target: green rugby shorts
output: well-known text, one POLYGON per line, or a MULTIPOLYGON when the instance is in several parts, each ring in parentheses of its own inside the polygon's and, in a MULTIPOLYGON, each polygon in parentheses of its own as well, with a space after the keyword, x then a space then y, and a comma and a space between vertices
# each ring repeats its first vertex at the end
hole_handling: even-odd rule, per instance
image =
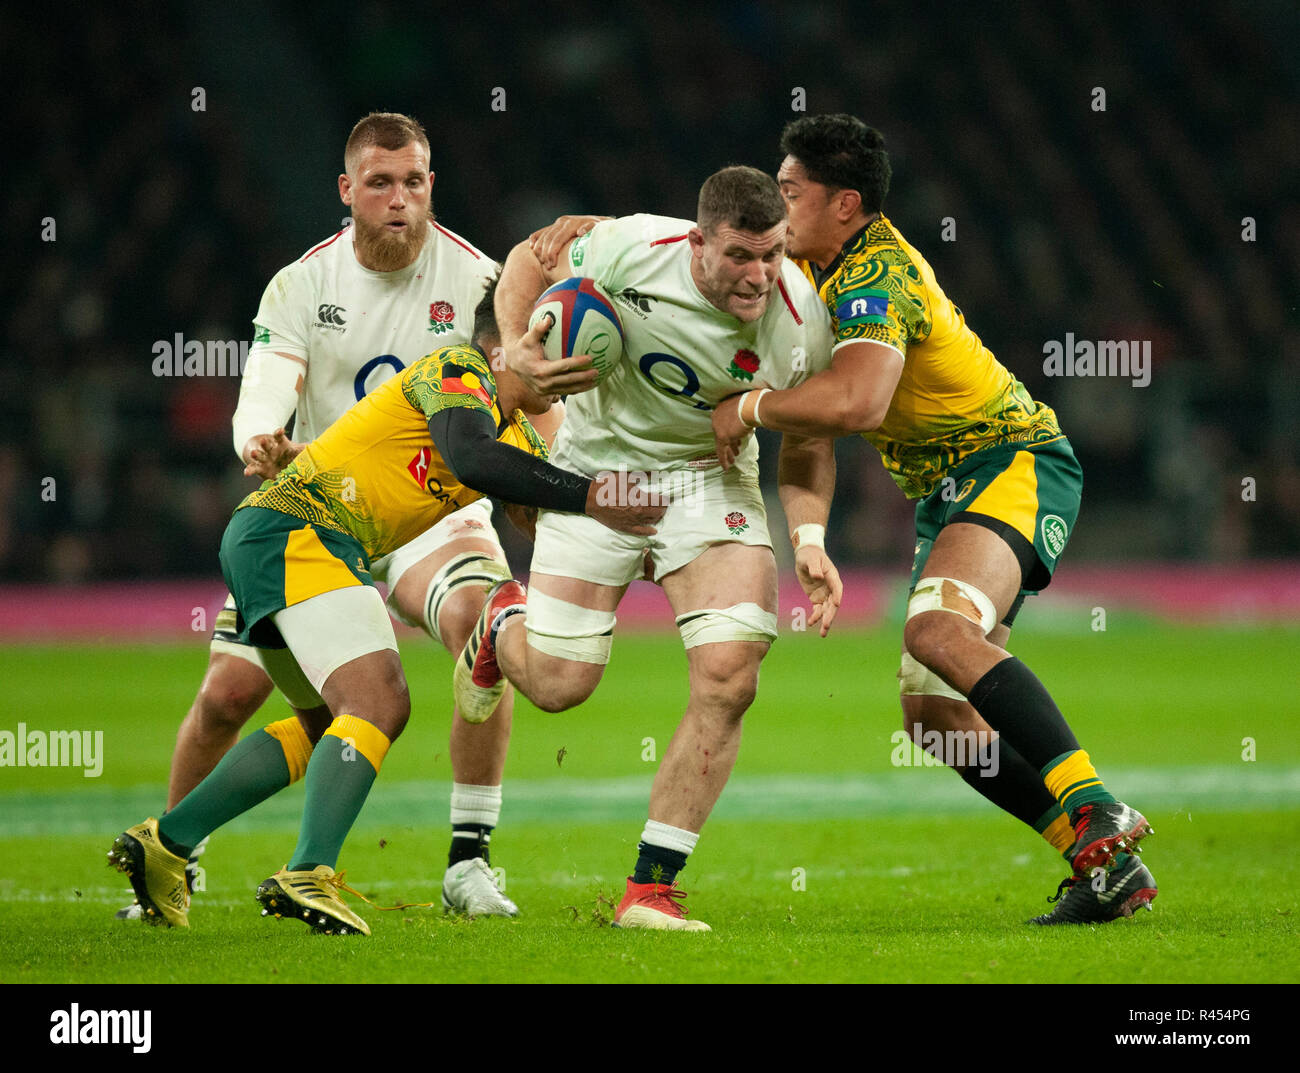
POLYGON ((269 617, 276 612, 332 590, 359 585, 372 585, 369 560, 361 544, 351 535, 318 526, 292 515, 261 507, 245 507, 235 512, 223 536, 220 549, 221 569, 238 610, 235 629, 239 642, 263 648, 282 648, 286 645, 269 617))

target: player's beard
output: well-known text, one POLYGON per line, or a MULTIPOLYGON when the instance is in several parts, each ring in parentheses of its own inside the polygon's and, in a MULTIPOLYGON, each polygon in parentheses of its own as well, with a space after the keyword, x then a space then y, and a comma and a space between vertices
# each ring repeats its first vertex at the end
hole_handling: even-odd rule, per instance
POLYGON ((362 264, 374 271, 385 272, 397 271, 410 265, 419 254, 426 239, 431 216, 425 215, 412 222, 399 233, 388 232, 382 225, 374 226, 354 217, 355 236, 354 240, 358 257, 362 264))

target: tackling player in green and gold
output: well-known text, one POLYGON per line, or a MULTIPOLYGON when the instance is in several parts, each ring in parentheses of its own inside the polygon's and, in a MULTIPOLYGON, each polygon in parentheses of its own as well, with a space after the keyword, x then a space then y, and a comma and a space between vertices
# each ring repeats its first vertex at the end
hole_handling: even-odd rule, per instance
MULTIPOLYGON (((221 545, 221 568, 240 612, 235 626, 241 642, 256 646, 276 686, 329 707, 325 725, 311 725, 299 716, 274 723, 241 739, 202 782, 159 820, 150 818, 117 837, 109 861, 129 876, 146 920, 186 927, 190 901, 183 874, 190 851, 209 833, 300 778, 305 778, 306 799, 299 839, 288 865, 257 888, 264 913, 301 919, 320 932, 369 934, 369 927, 340 899, 334 865, 390 746, 406 725, 411 707, 391 622, 370 576, 370 564, 485 494, 499 497, 526 531, 532 526, 520 508, 546 508, 589 515, 614 529, 637 534, 652 533, 663 506, 620 503, 615 473, 594 480, 554 467, 526 414, 547 412, 555 398, 534 393, 504 367, 495 370, 488 356, 498 344, 491 285, 475 312, 474 346, 451 346, 427 355, 365 397, 236 508, 221 545)), ((471 556, 449 565, 444 592, 472 573, 480 582, 503 581, 509 573, 487 556, 471 556)))
POLYGON ((1106 922, 1150 903, 1158 888, 1136 855, 1138 841, 1151 831, 1144 816, 1111 796, 1044 685, 1004 647, 1023 598, 1047 586, 1079 513, 1082 472, 1051 408, 1037 402, 983 344, 939 286, 931 267, 882 212, 891 173, 882 135, 850 115, 823 115, 796 119, 783 131, 778 178, 789 212, 788 247, 832 315, 836 341, 830 369, 789 390, 747 392, 720 403, 713 416, 718 455, 728 466, 754 426, 813 436, 860 434, 876 446, 889 473, 907 496, 916 500, 916 548, 899 678, 906 727, 918 744, 926 732, 939 731, 944 741, 971 731, 981 744, 976 757, 998 748, 997 770, 943 756, 976 791, 1038 831, 1073 866, 1055 910, 1034 920, 1039 924, 1106 922))

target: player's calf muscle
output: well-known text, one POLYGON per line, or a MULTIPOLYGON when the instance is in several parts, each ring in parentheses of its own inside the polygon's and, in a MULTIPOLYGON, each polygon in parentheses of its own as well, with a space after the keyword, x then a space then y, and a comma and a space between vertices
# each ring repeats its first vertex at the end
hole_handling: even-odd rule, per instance
POLYGON ((525 628, 520 616, 506 622, 495 643, 498 663, 509 681, 535 705, 543 711, 554 713, 567 710, 582 703, 591 696, 603 676, 604 664, 594 664, 558 657, 534 648, 528 641, 525 628))
POLYGON ((595 690, 604 672, 604 665, 557 659, 528 647, 526 658, 527 671, 523 683, 515 684, 538 708, 550 713, 565 711, 586 701, 595 690))
POLYGON ((909 695, 901 697, 903 712, 903 728, 918 746, 923 746, 922 736, 928 731, 992 733, 991 728, 967 702, 940 696, 909 695))

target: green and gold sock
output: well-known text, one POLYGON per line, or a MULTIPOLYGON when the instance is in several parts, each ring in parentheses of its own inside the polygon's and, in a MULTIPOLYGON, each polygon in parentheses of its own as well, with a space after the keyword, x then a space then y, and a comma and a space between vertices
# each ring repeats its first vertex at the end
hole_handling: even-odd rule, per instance
POLYGON ((1068 863, 1069 859, 1068 853, 1075 843, 1075 832, 1069 822, 1068 816, 1058 804, 1053 804, 1032 826, 1068 863))
POLYGON ((1042 776, 1047 789, 1056 799, 1062 810, 1069 816, 1085 804, 1115 803, 1116 799, 1106 790, 1086 751, 1081 748, 1057 755, 1042 768, 1042 776))
POLYGON ((289 718, 253 732, 233 746, 208 776, 159 821, 159 833, 165 846, 179 856, 188 856, 194 846, 216 829, 300 778, 306 770, 312 746, 297 718, 289 718))
POLYGON ((343 843, 363 805, 391 743, 379 729, 365 720, 346 714, 335 719, 314 750, 306 771, 306 799, 299 839, 289 866, 290 871, 310 870, 320 865, 335 866, 343 843))

